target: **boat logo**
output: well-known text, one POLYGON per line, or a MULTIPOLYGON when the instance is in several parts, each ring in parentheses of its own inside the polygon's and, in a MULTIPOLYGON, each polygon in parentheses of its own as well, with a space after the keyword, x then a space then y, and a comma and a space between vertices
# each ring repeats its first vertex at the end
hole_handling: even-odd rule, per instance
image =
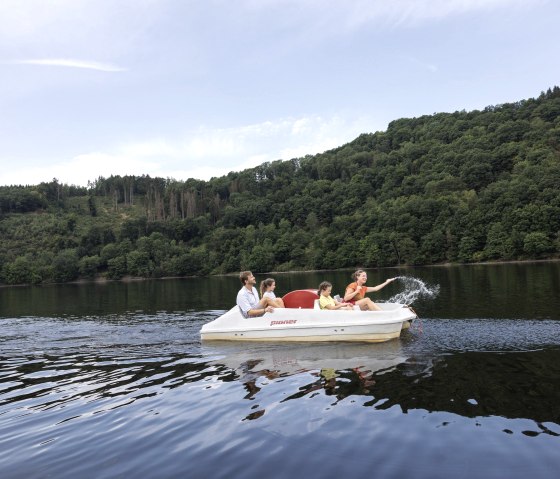
POLYGON ((270 326, 282 324, 293 324, 297 323, 297 320, 279 320, 275 321, 271 321, 270 323, 270 326))

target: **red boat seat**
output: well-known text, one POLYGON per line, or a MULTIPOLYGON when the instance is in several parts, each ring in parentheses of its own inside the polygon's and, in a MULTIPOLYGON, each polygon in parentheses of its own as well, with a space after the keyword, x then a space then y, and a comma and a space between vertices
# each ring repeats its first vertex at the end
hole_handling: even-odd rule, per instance
POLYGON ((314 301, 319 298, 316 290, 309 290, 298 290, 292 291, 283 296, 284 304, 286 308, 291 308, 314 309, 314 301))

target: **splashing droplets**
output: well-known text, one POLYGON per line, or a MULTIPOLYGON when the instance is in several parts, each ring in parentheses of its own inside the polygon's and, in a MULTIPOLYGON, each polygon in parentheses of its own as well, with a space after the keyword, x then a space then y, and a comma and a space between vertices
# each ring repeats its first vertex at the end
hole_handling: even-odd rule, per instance
POLYGON ((401 292, 391 297, 388 302, 400 303, 409 305, 413 303, 422 296, 422 298, 433 299, 439 294, 440 285, 430 286, 428 285, 421 280, 417 278, 406 276, 397 276, 395 279, 400 281, 404 286, 404 291, 401 292))

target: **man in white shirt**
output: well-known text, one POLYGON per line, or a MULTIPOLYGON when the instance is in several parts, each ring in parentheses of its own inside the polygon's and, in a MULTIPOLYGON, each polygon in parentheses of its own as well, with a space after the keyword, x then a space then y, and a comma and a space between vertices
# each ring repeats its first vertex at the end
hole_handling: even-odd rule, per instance
POLYGON ((262 316, 268 312, 272 313, 274 309, 271 298, 265 297, 259 299, 258 293, 254 285, 256 284, 256 280, 251 271, 244 271, 240 273, 240 279, 243 285, 241 289, 238 293, 236 302, 240 309, 242 314, 245 318, 262 316))

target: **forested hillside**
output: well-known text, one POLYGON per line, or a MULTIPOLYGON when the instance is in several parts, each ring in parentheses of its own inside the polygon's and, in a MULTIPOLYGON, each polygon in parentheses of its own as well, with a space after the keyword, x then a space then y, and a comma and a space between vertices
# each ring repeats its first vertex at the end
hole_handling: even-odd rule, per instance
POLYGON ((217 274, 249 269, 256 272, 441 263, 558 258, 560 250, 560 88, 554 87, 536 98, 487 108, 482 111, 443 113, 393 121, 384 132, 364 134, 348 144, 322 154, 269 163, 208 181, 151 178, 147 176, 98 178, 85 188, 61 184, 56 180, 41 185, 0 187, 0 281, 6 284, 60 282, 103 275, 114 280, 128 275, 147 277, 217 274))

